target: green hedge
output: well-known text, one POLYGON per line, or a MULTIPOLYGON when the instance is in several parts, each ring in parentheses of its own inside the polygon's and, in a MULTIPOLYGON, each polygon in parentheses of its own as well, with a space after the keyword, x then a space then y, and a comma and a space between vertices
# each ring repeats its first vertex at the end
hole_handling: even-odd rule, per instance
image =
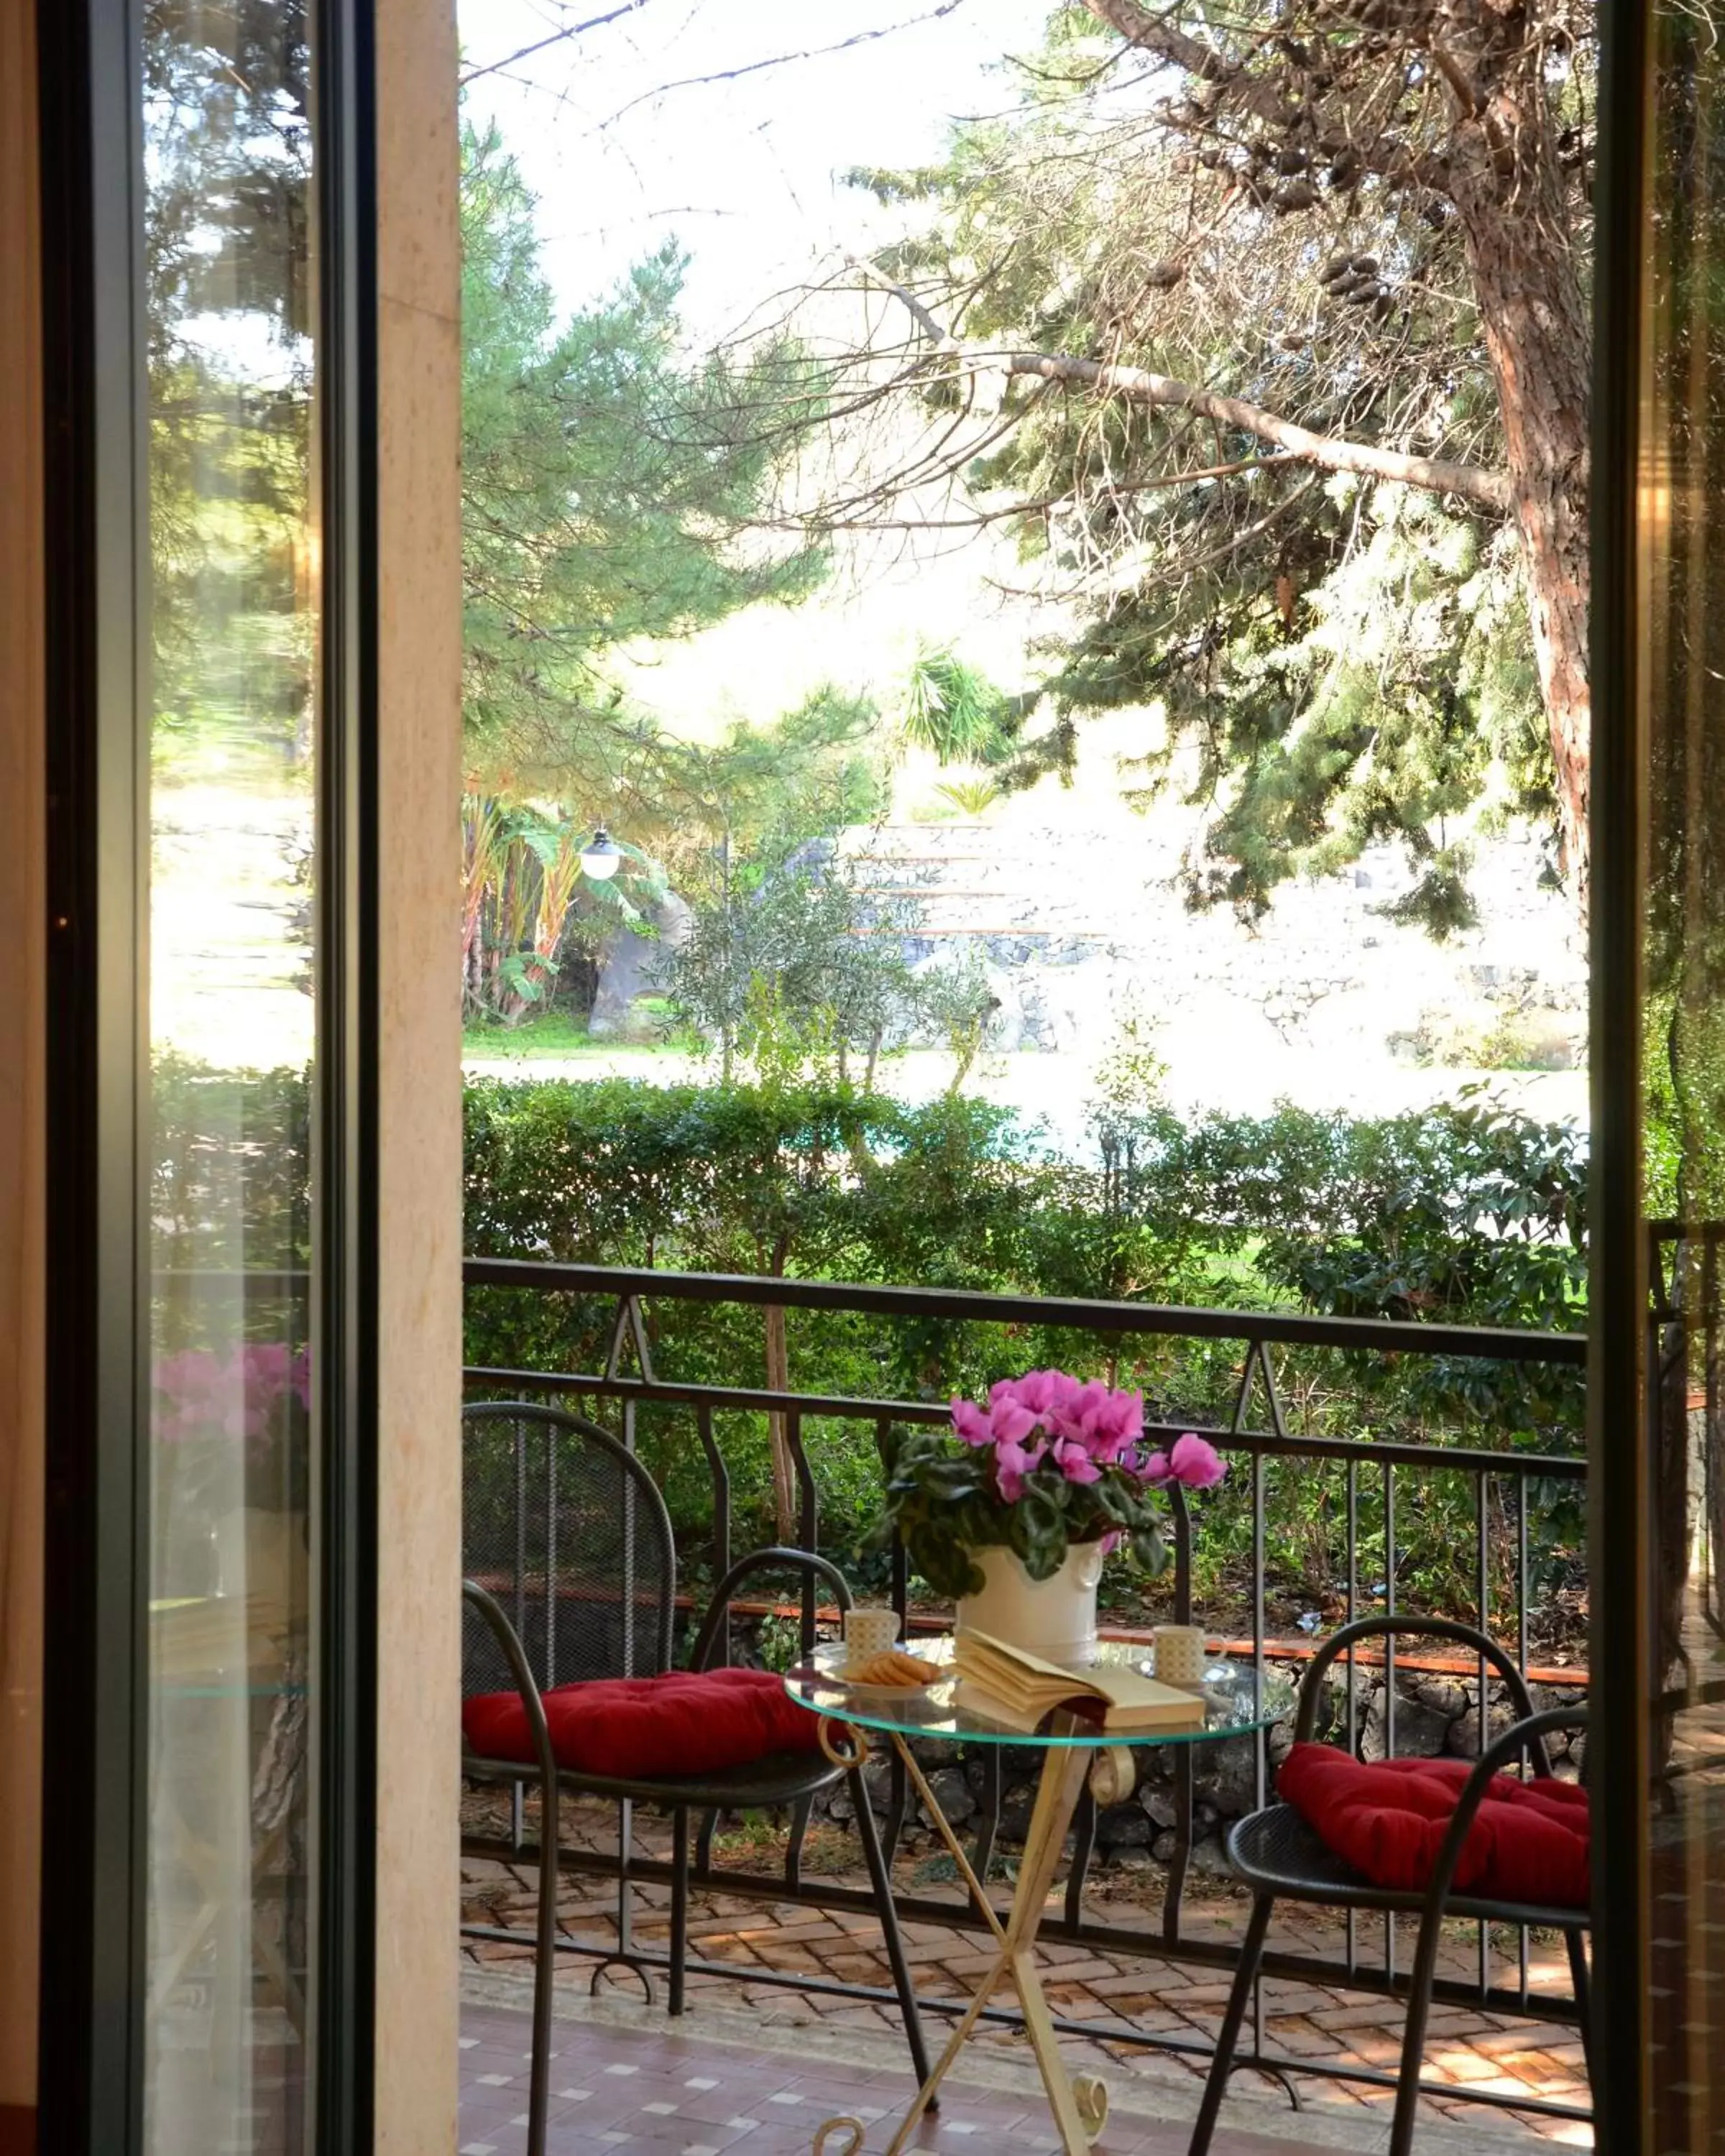
MULTIPOLYGON (((1011 1111, 968 1100, 915 1106, 839 1088, 483 1081, 467 1092, 466 1247, 475 1254, 891 1282, 1564 1329, 1584 1324, 1585 1152, 1576 1132, 1475 1103, 1372 1122, 1286 1109, 1263 1119, 1208 1115, 1185 1124, 1163 1109, 1097 1121, 1089 1163, 1060 1160, 1011 1111)), ((1128 1342, 1111 1366, 1105 1342, 1055 1328, 889 1323, 841 1313, 788 1313, 791 1379, 798 1390, 937 1399, 1050 1361, 1144 1387, 1152 1413, 1171 1420, 1226 1421, 1237 1373, 1231 1345, 1153 1339, 1128 1342)), ((1581 1373, 1427 1357, 1389 1358, 1305 1351, 1281 1358, 1284 1409, 1296 1429, 1569 1451, 1582 1443, 1581 1373)), ((596 1369, 602 1363, 614 1306, 579 1298, 490 1290, 468 1296, 469 1361, 533 1370, 596 1369)), ((1268 1563, 1287 1598, 1322 1607, 1339 1589, 1343 1471, 1289 1463, 1268 1472, 1268 1563)), ((1429 1477, 1403 1502, 1398 1588, 1459 1608, 1473 1594, 1472 1483, 1461 1475, 1429 1477)), ((652 1353, 661 1376, 731 1386, 765 1383, 761 1312, 663 1301, 651 1306, 652 1353)), ((859 1562, 878 1511, 878 1471, 865 1429, 814 1423, 805 1434, 821 1484, 824 1535, 859 1562)), ((697 1546, 708 1517, 707 1478, 687 1414, 642 1410, 641 1445, 661 1476, 679 1529, 697 1546)), ((770 1480, 763 1418, 731 1417, 720 1432, 737 1483, 740 1534, 768 1532, 770 1480)), ((1237 1575, 1250 1543, 1245 1475, 1205 1506, 1202 1564, 1213 1589, 1237 1575)), ((1572 1487, 1543 1486, 1532 1538, 1537 1571, 1548 1583, 1574 1573, 1583 1534, 1572 1487)), ((1365 1589, 1381 1579, 1384 1522, 1375 1477, 1360 1498, 1365 1589)), ((1513 1522, 1501 1512, 1493 1524, 1494 1563, 1507 1567, 1513 1522)))

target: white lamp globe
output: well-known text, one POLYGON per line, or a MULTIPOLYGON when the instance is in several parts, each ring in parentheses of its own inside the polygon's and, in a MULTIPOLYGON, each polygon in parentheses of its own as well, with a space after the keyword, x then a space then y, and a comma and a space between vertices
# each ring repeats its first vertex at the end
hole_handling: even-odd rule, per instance
POLYGON ((601 825, 580 855, 580 866, 584 875, 594 881, 604 881, 615 875, 623 859, 622 853, 601 825))

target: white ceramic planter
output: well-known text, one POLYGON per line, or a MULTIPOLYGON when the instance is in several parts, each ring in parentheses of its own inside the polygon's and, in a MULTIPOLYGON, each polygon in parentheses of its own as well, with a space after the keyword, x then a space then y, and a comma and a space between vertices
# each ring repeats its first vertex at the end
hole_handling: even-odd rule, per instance
POLYGON ((1103 1558, 1098 1543, 1072 1545, 1060 1569, 1045 1581, 1033 1581, 1014 1552, 997 1546, 971 1553, 986 1577, 983 1591, 958 1599, 954 1615, 957 1632, 974 1630, 1056 1662, 1076 1665, 1094 1660, 1096 1645, 1096 1599, 1103 1558))

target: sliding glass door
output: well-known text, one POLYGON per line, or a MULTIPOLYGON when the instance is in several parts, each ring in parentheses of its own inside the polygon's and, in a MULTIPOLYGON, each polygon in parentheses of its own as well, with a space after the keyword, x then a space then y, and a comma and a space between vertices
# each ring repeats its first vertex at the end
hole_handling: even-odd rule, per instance
POLYGON ((148 1491, 144 2145, 153 2156, 230 2146, 278 2156, 304 2148, 315 1987, 311 1984, 315 1548, 311 1510, 321 1431, 313 1399, 314 1158, 318 1132, 318 767, 322 749, 321 533, 314 29, 302 0, 275 5, 147 7, 143 15, 141 141, 147 555, 147 1083, 146 1086, 148 1491))
POLYGON ((89 1659, 90 1692, 60 1711, 77 1755, 49 1861, 85 1866, 85 1934, 50 1976, 64 1990, 66 2085, 44 2083, 44 2146, 157 2156, 325 2156, 363 2143, 365 2107, 367 1568, 366 623, 362 42, 352 8, 313 0, 90 0, 51 37, 46 59, 58 245, 58 572, 66 658, 57 680, 56 874, 63 886, 52 1158, 68 1170, 54 1255, 55 1439, 77 1487, 55 1523, 60 1636, 89 1659))
POLYGON ((1594 2071, 1601 2146, 1620 2151, 1703 2151, 1725 2146, 1725 13, 1704 0, 1612 7, 1602 95, 1595 502, 1594 848, 1595 936, 1593 1453, 1595 1710, 1589 1743, 1596 1818, 1598 2028, 1594 2071))

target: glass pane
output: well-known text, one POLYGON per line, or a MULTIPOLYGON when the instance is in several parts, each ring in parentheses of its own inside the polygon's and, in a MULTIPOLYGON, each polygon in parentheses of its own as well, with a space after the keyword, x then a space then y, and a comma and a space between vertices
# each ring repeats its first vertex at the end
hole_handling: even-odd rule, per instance
POLYGON ((312 141, 308 12, 292 0, 154 0, 143 9, 143 113, 151 591, 149 998, 151 1157, 149 1337, 151 1499, 146 2117, 151 2151, 284 2151, 306 2147, 311 1558, 307 1534, 316 1444, 310 1406, 314 931, 319 616, 312 141))
POLYGON ((1653 78, 1645 246, 1651 299, 1640 492, 1646 592, 1644 719, 1649 774, 1645 963, 1645 1169, 1651 1284, 1645 1435, 1653 1491, 1650 1695, 1652 2010, 1650 2148, 1701 2150, 1716 2146, 1725 2123, 1725 1466, 1719 1362, 1719 1241, 1725 1230, 1725 24, 1709 5, 1663 0, 1652 14, 1653 78))

